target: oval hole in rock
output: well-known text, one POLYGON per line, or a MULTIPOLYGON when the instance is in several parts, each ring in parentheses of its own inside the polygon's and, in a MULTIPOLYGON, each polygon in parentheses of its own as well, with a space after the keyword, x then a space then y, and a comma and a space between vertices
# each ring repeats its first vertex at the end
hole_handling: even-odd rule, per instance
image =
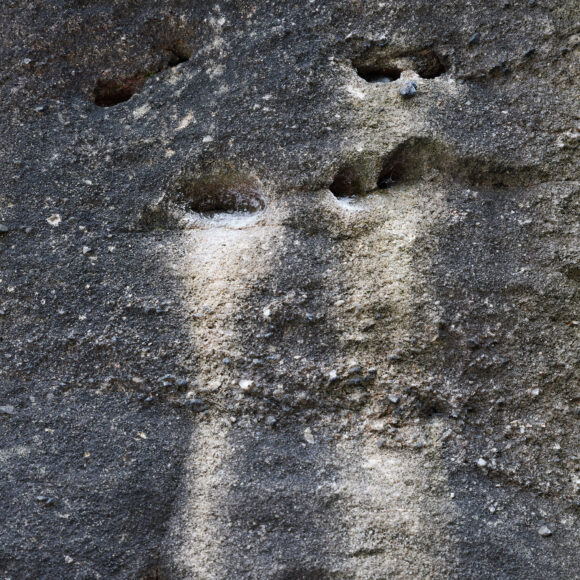
POLYGON ((430 48, 394 55, 387 52, 383 45, 373 45, 365 53, 352 61, 358 75, 370 83, 390 82, 400 78, 402 71, 413 71, 423 78, 432 79, 444 74, 447 70, 446 59, 438 54, 434 49, 430 48))
POLYGON ((129 77, 110 79, 98 79, 93 91, 94 103, 99 106, 104 107, 114 106, 120 103, 127 101, 142 88, 145 82, 148 78, 168 69, 176 66, 189 60, 191 56, 191 50, 183 41, 179 40, 158 49, 160 52, 157 61, 150 62, 148 68, 129 77))
POLYGON ((394 67, 376 65, 372 66, 365 66, 363 65, 356 68, 357 74, 369 83, 388 83, 400 78, 401 70, 394 67))
POLYGON ((365 194, 365 189, 363 181, 358 172, 353 167, 347 167, 340 170, 335 177, 329 188, 336 198, 341 198, 359 196, 365 194))
POLYGON ((102 107, 110 107, 129 100, 141 87, 145 79, 145 75, 141 74, 123 79, 101 79, 97 80, 93 93, 95 104, 102 107))
POLYGON ((185 183, 180 190, 184 204, 186 210, 210 216, 219 213, 254 213, 264 209, 265 204, 262 186, 259 180, 255 178, 228 176, 219 176, 203 178, 185 183))

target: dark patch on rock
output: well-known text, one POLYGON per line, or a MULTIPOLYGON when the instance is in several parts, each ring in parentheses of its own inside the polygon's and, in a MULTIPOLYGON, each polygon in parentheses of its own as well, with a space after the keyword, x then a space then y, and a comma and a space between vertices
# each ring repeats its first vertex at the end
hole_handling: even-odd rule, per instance
POLYGON ((393 52, 385 43, 375 43, 366 49, 362 55, 353 59, 353 64, 358 75, 370 83, 390 82, 399 79, 403 70, 412 70, 424 79, 433 79, 445 73, 447 69, 444 59, 434 50, 430 48, 406 53, 393 52))
POLYGON ((140 74, 135 76, 119 80, 109 79, 99 79, 96 84, 94 91, 94 101, 96 105, 103 107, 110 107, 129 100, 142 86, 145 80, 145 74, 140 74))
POLYGON ((365 192, 364 182, 356 169, 352 167, 345 167, 338 172, 329 187, 330 191, 337 197, 351 197, 361 195, 365 192))

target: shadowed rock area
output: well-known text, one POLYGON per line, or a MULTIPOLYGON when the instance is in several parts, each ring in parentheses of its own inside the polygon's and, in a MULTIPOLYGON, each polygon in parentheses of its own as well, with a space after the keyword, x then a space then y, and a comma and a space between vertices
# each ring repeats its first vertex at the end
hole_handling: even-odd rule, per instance
POLYGON ((385 579, 576 579, 580 568, 579 207, 578 141, 579 13, 577 2, 549 0, 487 3, 447 1, 161 2, 7 0, 0 7, 1 136, 0 267, 0 577, 4 579, 385 579))

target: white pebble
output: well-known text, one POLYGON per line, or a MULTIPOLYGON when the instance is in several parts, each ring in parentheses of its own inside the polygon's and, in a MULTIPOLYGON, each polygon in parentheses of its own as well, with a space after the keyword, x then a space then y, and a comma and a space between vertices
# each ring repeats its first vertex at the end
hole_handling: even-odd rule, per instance
POLYGON ((58 226, 61 222, 62 220, 61 216, 58 214, 53 214, 49 217, 48 217, 46 221, 52 226, 54 227, 58 226))

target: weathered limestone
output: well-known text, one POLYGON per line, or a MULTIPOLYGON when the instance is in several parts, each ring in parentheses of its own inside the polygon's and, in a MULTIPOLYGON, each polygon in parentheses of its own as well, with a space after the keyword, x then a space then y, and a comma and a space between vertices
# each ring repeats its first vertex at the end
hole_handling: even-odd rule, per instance
POLYGON ((3 189, 0 195, 0 455, 3 529, 0 563, 3 578, 265 579, 574 578, 578 569, 578 281, 578 40, 575 2, 300 2, 58 2, 4 2, 0 9, 3 189), (412 82, 416 93, 400 94, 412 82))

